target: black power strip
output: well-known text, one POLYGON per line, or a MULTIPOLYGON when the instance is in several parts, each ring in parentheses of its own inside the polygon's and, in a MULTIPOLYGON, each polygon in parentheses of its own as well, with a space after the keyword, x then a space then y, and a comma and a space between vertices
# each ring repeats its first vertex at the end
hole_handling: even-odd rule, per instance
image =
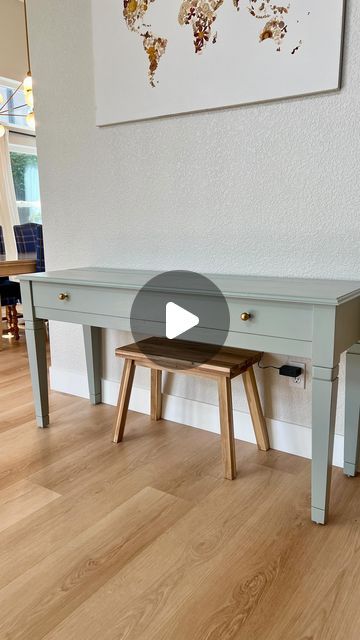
POLYGON ((283 376, 295 378, 297 378, 302 375, 303 371, 301 367, 299 367, 288 365, 284 365, 279 368, 279 374, 283 376))

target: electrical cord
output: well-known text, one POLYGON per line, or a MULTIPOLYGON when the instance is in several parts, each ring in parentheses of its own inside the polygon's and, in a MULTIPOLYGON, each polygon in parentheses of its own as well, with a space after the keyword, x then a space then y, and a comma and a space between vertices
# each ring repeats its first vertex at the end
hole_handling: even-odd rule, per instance
POLYGON ((262 369, 267 369, 271 368, 279 371, 281 367, 279 367, 272 365, 265 365, 267 366, 262 365, 263 353, 260 360, 258 363, 257 362, 259 368, 262 369))

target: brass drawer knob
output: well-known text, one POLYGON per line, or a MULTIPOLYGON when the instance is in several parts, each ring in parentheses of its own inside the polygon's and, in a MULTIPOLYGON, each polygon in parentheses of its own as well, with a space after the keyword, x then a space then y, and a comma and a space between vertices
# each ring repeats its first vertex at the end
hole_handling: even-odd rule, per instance
POLYGON ((241 320, 243 321, 247 321, 252 317, 250 313, 246 312, 245 312, 241 314, 241 320))
POLYGON ((61 293, 58 295, 58 299, 62 301, 70 299, 69 298, 69 294, 67 293, 61 293))

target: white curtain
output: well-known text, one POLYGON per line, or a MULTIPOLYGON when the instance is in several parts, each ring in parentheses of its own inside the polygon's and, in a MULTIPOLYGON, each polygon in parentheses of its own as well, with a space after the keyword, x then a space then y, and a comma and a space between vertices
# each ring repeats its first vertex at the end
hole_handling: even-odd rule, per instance
POLYGON ((7 258, 12 259, 17 259, 17 252, 13 229, 13 225, 20 224, 18 211, 16 203, 16 198, 12 174, 9 147, 9 134, 7 130, 4 136, 0 138, 0 226, 2 226, 5 244, 7 258))

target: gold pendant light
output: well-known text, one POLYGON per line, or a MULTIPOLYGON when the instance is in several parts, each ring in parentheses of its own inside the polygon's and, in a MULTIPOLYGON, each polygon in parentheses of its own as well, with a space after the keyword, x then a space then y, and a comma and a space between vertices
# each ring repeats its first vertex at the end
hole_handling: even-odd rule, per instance
MULTIPOLYGON (((34 100, 33 93, 33 86, 30 62, 29 40, 27 14, 26 0, 24 0, 24 11, 25 27, 27 52, 28 70, 26 77, 12 93, 5 102, 3 97, 0 94, 0 116, 4 115, 14 117, 24 117, 24 114, 16 113, 16 110, 26 107, 29 107, 29 111, 25 118, 27 124, 30 130, 35 130, 34 100), (9 112, 9 104, 20 89, 23 89, 26 103, 13 108, 9 112)), ((6 130, 4 126, 0 123, 0 138, 4 136, 6 130)))

